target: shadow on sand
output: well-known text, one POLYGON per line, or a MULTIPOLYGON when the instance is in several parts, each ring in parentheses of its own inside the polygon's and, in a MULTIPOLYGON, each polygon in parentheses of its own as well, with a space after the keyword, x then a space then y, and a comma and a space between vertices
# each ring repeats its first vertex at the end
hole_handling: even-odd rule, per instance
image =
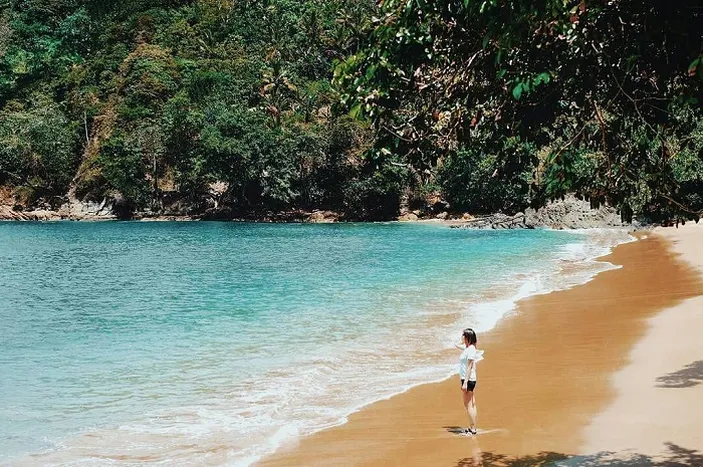
POLYGON ((655 458, 642 454, 625 452, 623 453, 603 452, 591 455, 577 456, 551 452, 544 452, 534 455, 518 457, 507 456, 488 452, 482 453, 475 457, 462 459, 457 462, 456 467, 532 467, 536 466, 545 467, 682 467, 703 466, 703 454, 698 451, 689 450, 671 443, 666 443, 667 452, 655 458))
POLYGON ((444 428, 449 432, 457 435, 465 433, 465 427, 455 426, 445 426, 444 428))
POLYGON ((703 383, 703 359, 692 363, 677 371, 657 378, 658 383, 657 387, 670 388, 683 388, 695 386, 703 383))

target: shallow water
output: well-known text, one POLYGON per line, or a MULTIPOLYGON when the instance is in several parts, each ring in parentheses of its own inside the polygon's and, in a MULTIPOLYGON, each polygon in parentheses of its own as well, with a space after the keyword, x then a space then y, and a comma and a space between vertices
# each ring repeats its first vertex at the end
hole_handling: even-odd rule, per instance
POLYGON ((624 232, 474 231, 433 224, 334 224, 330 225, 205 223, 60 223, 0 223, 0 436, 0 462, 51 462, 82 465, 137 462, 247 465, 289 439, 341 422, 354 409, 419 383, 444 378, 456 368, 445 352, 463 327, 472 326, 481 332, 491 328, 520 298, 584 282, 610 265, 590 261, 629 237, 624 232))

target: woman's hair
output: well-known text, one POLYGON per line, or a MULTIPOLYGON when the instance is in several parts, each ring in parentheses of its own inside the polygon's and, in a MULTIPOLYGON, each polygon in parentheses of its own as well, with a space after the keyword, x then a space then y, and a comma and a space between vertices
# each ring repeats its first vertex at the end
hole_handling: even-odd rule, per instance
POLYGON ((477 336, 474 330, 470 328, 466 328, 463 332, 463 336, 467 339, 468 343, 468 345, 475 345, 477 342, 477 336))

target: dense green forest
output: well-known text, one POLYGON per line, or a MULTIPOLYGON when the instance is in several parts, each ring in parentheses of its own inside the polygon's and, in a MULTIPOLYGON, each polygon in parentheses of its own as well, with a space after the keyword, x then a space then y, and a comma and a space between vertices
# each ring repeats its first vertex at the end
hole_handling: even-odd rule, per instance
POLYGON ((444 199, 455 212, 515 212, 573 192, 597 205, 606 202, 619 208, 627 220, 634 214, 648 219, 697 218, 703 213, 703 7, 699 1, 561 0, 383 0, 164 0, 158 1, 0 0, 0 182, 20 206, 59 206, 69 197, 86 200, 115 199, 125 217, 134 211, 204 213, 228 217, 298 209, 330 209, 344 213, 347 219, 383 219, 396 217, 401 207, 428 208, 428 199, 444 199))

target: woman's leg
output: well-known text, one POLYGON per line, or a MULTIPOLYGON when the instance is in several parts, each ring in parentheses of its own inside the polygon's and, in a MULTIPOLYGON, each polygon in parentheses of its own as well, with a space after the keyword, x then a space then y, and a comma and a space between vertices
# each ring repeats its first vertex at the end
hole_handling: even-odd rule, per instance
POLYGON ((467 391, 468 401, 467 410, 470 422, 470 427, 472 431, 476 432, 477 415, 477 411, 475 395, 474 391, 467 391))
MULTIPOLYGON (((470 396, 469 397, 470 392, 462 388, 461 390, 462 392, 462 398, 465 411, 468 412, 468 411, 470 396)), ((469 432, 466 430, 462 429, 462 432, 469 432)))

